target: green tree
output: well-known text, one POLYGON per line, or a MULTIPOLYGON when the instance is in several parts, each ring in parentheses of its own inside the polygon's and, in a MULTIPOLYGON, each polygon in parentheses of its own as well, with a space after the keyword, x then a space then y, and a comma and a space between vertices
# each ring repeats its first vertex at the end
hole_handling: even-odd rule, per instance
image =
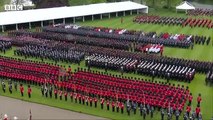
POLYGON ((95 3, 99 3, 108 2, 105 0, 91 0, 90 4, 91 3, 94 4, 95 3))
POLYGON ((155 7, 155 0, 152 0, 152 7, 155 7))

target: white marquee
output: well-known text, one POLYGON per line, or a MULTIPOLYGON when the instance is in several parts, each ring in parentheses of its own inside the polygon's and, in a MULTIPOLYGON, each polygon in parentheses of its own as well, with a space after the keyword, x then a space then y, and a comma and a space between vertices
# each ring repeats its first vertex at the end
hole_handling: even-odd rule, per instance
POLYGON ((103 14, 110 13, 120 12, 124 11, 137 10, 141 10, 146 13, 148 13, 148 8, 147 6, 136 3, 130 1, 126 1, 126 2, 105 3, 93 4, 80 6, 64 7, 51 8, 41 9, 37 9, 20 11, 0 12, 0 25, 8 25, 24 23, 37 22, 41 21, 58 19, 69 18, 79 17, 86 16, 103 14))

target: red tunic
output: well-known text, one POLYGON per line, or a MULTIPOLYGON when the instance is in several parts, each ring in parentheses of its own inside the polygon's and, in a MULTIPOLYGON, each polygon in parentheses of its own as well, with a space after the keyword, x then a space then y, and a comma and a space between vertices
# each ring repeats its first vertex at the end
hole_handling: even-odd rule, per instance
POLYGON ((24 91, 24 87, 22 86, 20 86, 20 92, 23 93, 24 91))
POLYGON ((31 94, 32 90, 31 88, 28 88, 28 94, 31 94))
POLYGON ((54 93, 54 94, 58 94, 56 93, 58 92, 55 88, 54 93))
POLYGON ((196 113, 199 114, 201 110, 200 111, 200 107, 197 107, 196 109, 196 113))
POLYGON ((67 96, 67 92, 64 92, 64 96, 67 96))
POLYGON ((190 103, 191 102, 193 98, 194 97, 190 95, 189 98, 190 103))
POLYGON ((114 102, 111 103, 112 107, 116 107, 115 106, 114 102))
POLYGON ((186 111, 189 112, 191 111, 191 107, 189 106, 187 106, 186 111))
POLYGON ((202 100, 200 96, 197 97, 197 102, 201 102, 202 100))

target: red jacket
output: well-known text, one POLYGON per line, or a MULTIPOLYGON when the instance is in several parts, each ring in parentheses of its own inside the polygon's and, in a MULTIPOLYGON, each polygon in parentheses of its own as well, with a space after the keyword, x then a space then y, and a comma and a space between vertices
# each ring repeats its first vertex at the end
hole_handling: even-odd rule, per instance
POLYGON ((31 88, 28 88, 28 94, 31 94, 32 90, 31 88))
POLYGON ((199 95, 197 98, 197 102, 201 102, 202 100, 202 99, 199 95))
POLYGON ((20 86, 20 92, 23 93, 24 91, 24 87, 22 86, 20 86))
POLYGON ((186 111, 189 112, 191 111, 191 107, 189 106, 187 106, 186 111))
POLYGON ((197 107, 196 109, 196 113, 199 114, 201 110, 200 111, 200 107, 197 107))
POLYGON ((193 97, 193 96, 190 95, 189 97, 189 101, 192 101, 193 97))

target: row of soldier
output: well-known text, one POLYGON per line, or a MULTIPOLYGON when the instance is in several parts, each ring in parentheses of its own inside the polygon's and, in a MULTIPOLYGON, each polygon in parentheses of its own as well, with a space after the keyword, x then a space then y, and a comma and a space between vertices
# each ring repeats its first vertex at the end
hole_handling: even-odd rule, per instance
POLYGON ((136 16, 133 20, 133 22, 140 23, 147 23, 158 24, 173 25, 180 25, 187 19, 183 18, 168 17, 164 17, 149 15, 144 15, 140 16, 136 16))
POLYGON ((14 31, 9 33, 9 35, 13 37, 22 36, 30 36, 34 38, 41 39, 50 40, 54 40, 64 42, 69 42, 79 44, 91 45, 95 46, 99 46, 113 48, 128 50, 129 50, 130 44, 130 42, 125 41, 121 41, 113 39, 108 39, 98 38, 86 36, 78 36, 69 34, 57 33, 52 34, 51 32, 38 32, 20 31, 14 31))
POLYGON ((12 46, 11 42, 4 41, 0 41, 0 52, 1 52, 5 53, 6 51, 7 50, 12 48, 12 46))
POLYGON ((183 28, 184 27, 188 25, 192 28, 194 27, 198 27, 196 26, 201 27, 206 27, 210 29, 213 28, 213 21, 211 19, 207 19, 201 18, 203 19, 191 18, 187 18, 182 24, 183 28))
MULTIPOLYGON (((13 85, 14 87, 14 89, 17 93, 18 89, 18 82, 16 81, 14 81, 14 85, 12 83, 11 79, 5 81, 8 81, 8 90, 11 95, 13 92, 13 85)), ((2 91, 5 93, 6 93, 6 86, 7 86, 4 80, 1 80, 2 91)), ((22 98, 24 95, 24 85, 20 83, 19 88, 22 98)), ((29 98, 31 98, 32 90, 31 86, 29 85, 28 84, 27 93, 29 98)))
POLYGON ((138 24, 143 23, 150 23, 154 24, 171 25, 182 25, 184 27, 188 25, 190 25, 192 27, 196 27, 196 26, 200 27, 204 27, 211 28, 213 27, 213 24, 211 19, 206 19, 202 18, 204 19, 188 18, 184 18, 170 17, 166 17, 154 16, 144 15, 142 16, 136 16, 133 20, 133 22, 140 23, 138 24))
POLYGON ((0 66, 1 64, 0 73, 2 77, 5 77, 19 79, 23 80, 23 79, 31 82, 34 81, 44 81, 47 77, 52 80, 56 80, 57 79, 61 69, 59 66, 55 66, 52 64, 46 64, 39 62, 33 62, 24 60, 16 59, 12 58, 14 59, 4 57, 0 57, 0 66))
POLYGON ((206 80, 205 78, 206 84, 208 84, 213 85, 213 72, 211 71, 209 71, 206 76, 206 80))
POLYGON ((141 61, 137 66, 137 72, 141 74, 151 75, 154 80, 154 77, 159 76, 157 77, 162 77, 167 79, 167 83, 169 80, 170 79, 176 79, 182 81, 186 81, 190 83, 194 78, 195 73, 195 69, 194 69, 187 67, 178 66, 165 64, 157 63, 149 61, 141 61))
POLYGON ((90 31, 82 29, 72 29, 54 28, 46 27, 42 30, 46 32, 62 33, 71 34, 81 36, 85 36, 96 37, 101 38, 114 39, 121 41, 139 42, 144 43, 161 44, 168 46, 185 47, 190 46, 190 42, 189 44, 186 40, 182 41, 166 41, 162 39, 149 37, 145 36, 144 36, 143 32, 140 34, 135 35, 123 34, 115 34, 103 32, 99 32, 90 30, 90 31))
POLYGON ((124 71, 129 72, 135 72, 143 74, 150 75, 153 77, 157 77, 156 76, 160 77, 164 77, 168 79, 177 79, 182 81, 183 80, 188 82, 192 82, 190 81, 193 80, 195 73, 195 69, 194 69, 187 67, 177 66, 179 65, 164 64, 148 61, 142 61, 140 62, 135 59, 124 58, 109 56, 102 55, 96 54, 94 54, 87 57, 86 58, 86 66, 90 69, 91 66, 100 67, 100 68, 104 68, 107 73, 107 69, 121 70, 122 74, 124 71))
POLYGON ((172 65, 188 67, 192 68, 199 72, 205 73, 209 71, 213 67, 213 63, 211 62, 207 62, 196 60, 189 60, 177 58, 174 58, 162 56, 156 56, 139 53, 134 53, 126 51, 116 50, 106 48, 90 46, 86 46, 78 45, 80 46, 76 46, 74 49, 78 51, 86 51, 88 54, 93 55, 91 54, 96 54, 110 56, 119 58, 123 58, 134 59, 141 60, 154 61, 158 63, 168 64, 172 65))
POLYGON ((14 51, 14 54, 20 56, 30 57, 41 58, 43 62, 43 59, 49 59, 55 61, 56 63, 60 61, 70 63, 76 63, 80 64, 80 62, 83 58, 84 60, 84 53, 82 52, 74 51, 70 49, 71 50, 62 50, 58 49, 50 48, 46 46, 29 45, 27 45, 23 47, 14 51))
POLYGON ((197 9, 193 10, 187 10, 187 15, 194 16, 213 16, 213 9, 197 9))

